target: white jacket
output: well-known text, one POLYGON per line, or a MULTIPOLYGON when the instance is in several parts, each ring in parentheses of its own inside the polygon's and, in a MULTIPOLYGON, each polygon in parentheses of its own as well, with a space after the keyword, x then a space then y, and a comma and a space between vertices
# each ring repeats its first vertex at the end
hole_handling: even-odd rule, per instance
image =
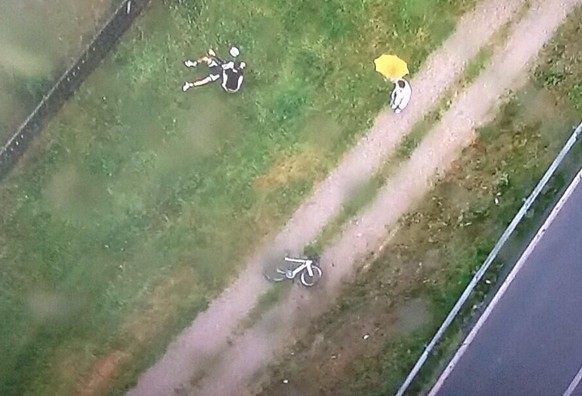
POLYGON ((408 104, 410 100, 412 91, 410 84, 406 80, 402 80, 405 86, 402 88, 397 84, 394 90, 391 95, 391 100, 390 104, 392 109, 397 112, 399 112, 405 108, 408 104))

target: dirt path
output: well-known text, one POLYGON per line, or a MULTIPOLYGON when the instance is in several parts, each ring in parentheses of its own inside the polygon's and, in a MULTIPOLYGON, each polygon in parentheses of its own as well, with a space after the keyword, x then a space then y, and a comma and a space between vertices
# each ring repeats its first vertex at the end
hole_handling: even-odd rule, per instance
POLYGON ((358 262, 380 245, 390 227, 431 189, 431 180, 450 165, 464 147, 473 141, 475 128, 486 121, 500 98, 510 89, 515 89, 525 82, 523 77, 528 66, 542 47, 550 38, 570 10, 582 0, 554 1, 537 1, 521 22, 515 26, 505 46, 495 54, 489 68, 457 100, 439 123, 424 140, 409 160, 401 166, 394 178, 383 189, 372 206, 363 213, 358 223, 346 230, 338 242, 328 250, 322 259, 323 263, 333 263, 333 268, 327 268, 327 276, 322 288, 312 291, 295 288, 287 300, 265 314, 261 321, 243 335, 227 350, 221 363, 213 368, 193 394, 200 395, 241 395, 247 384, 274 355, 289 343, 291 335, 325 310, 327 304, 335 298, 343 280, 352 274, 358 262))
MULTIPOLYGON (((428 136, 415 154, 380 195, 376 203, 353 228, 347 230, 339 242, 328 251, 323 259, 323 263, 333 263, 334 268, 326 267, 326 281, 317 293, 308 295, 295 290, 290 299, 277 309, 266 314, 258 325, 250 329, 231 346, 231 340, 237 327, 255 305, 258 298, 270 286, 261 276, 262 264, 275 254, 280 257, 283 251, 298 252, 316 237, 324 225, 338 213, 342 204, 356 188, 370 177, 417 121, 421 120, 463 70, 464 65, 487 43, 496 30, 515 16, 523 2, 519 0, 497 1, 485 1, 460 21, 457 30, 427 62, 425 67, 411 83, 417 93, 410 108, 398 117, 388 112, 380 114, 374 127, 343 160, 338 169, 323 182, 314 194, 294 215, 283 231, 269 244, 271 248, 252 259, 246 269, 236 281, 170 345, 164 357, 144 374, 129 395, 171 395, 173 390, 187 388, 191 378, 206 376, 202 384, 209 394, 230 395, 268 360, 292 324, 302 325, 294 321, 299 308, 314 299, 333 297, 344 276, 352 271, 355 261, 377 246, 378 241, 386 235, 385 227, 391 225, 428 187, 435 166, 444 165, 470 137, 472 125, 482 116, 478 109, 488 109, 490 105, 509 83, 508 76, 498 82, 495 77, 486 83, 496 87, 490 100, 480 99, 480 91, 463 106, 454 106, 445 117, 456 128, 428 136), (454 133, 449 144, 443 144, 443 133, 454 133), (211 373, 203 373, 208 366, 217 366, 211 373), (227 356, 229 361, 221 361, 220 356, 227 356)), ((324 306, 320 305, 304 317, 304 321, 320 313, 324 306)), ((520 71, 528 59, 512 62, 520 71)), ((549 10, 547 18, 560 10, 549 10)), ((528 35, 522 35, 521 40, 528 40, 528 35)), ((498 60, 492 67, 501 67, 498 60)), ((511 69, 504 76, 512 75, 511 69)))

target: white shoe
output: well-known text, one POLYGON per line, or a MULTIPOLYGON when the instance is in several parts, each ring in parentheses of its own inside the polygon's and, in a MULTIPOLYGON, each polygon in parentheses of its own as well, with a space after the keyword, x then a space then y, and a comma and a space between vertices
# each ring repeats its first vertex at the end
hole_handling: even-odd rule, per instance
POLYGON ((184 63, 186 67, 195 67, 197 66, 197 62, 195 61, 190 60, 186 60, 184 63))
POLYGON ((401 109, 400 108, 397 108, 393 111, 397 114, 401 112, 401 109))
POLYGON ((182 88, 183 92, 187 92, 186 91, 194 86, 194 84, 189 82, 185 82, 182 88))

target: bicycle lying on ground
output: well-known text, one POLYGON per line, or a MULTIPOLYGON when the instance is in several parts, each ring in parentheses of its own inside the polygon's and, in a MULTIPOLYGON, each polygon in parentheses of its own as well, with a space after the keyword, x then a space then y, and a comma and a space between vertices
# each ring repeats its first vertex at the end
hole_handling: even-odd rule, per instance
POLYGON ((297 258, 285 257, 285 266, 276 268, 269 273, 265 272, 264 274, 267 279, 271 281, 278 282, 286 280, 292 280, 299 275, 299 279, 302 285, 309 287, 313 286, 322 278, 322 271, 319 265, 319 260, 317 257, 297 258))

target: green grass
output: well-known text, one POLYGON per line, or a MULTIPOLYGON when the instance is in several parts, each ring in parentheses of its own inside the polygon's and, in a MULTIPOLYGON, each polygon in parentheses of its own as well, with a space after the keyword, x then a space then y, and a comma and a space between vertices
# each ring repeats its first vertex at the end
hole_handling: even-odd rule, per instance
MULTIPOLYGON (((578 25, 582 12, 579 8, 545 48, 533 72, 530 84, 509 99, 495 119, 478 131, 478 138, 473 145, 465 150, 449 172, 417 209, 402 219, 399 230, 389 242, 381 255, 348 289, 334 308, 314 324, 307 339, 303 340, 304 349, 298 349, 292 362, 275 366, 273 381, 285 378, 296 384, 306 383, 315 368, 319 369, 320 379, 312 388, 301 388, 305 393, 340 394, 385 395, 394 394, 490 250, 572 132, 571 127, 581 121, 580 108, 582 101, 577 95, 577 84, 582 78, 582 43, 579 38, 578 25), (389 334, 394 318, 382 321, 382 314, 409 298, 422 298, 431 308, 432 320, 425 328, 404 336, 390 336, 359 354, 354 350, 343 351, 350 356, 349 362, 332 370, 326 369, 325 356, 319 359, 309 351, 315 334, 324 334, 329 345, 347 345, 344 323, 357 322, 352 326, 357 330, 360 323, 371 323, 389 334), (341 333, 333 333, 339 326, 341 333)), ((543 220, 544 215, 582 163, 582 146, 578 142, 558 172, 500 254, 465 308, 410 389, 409 394, 419 394, 436 375, 438 367, 461 339, 462 329, 473 313, 473 305, 481 303, 498 277, 512 265, 521 250, 543 220)))
POLYGON ((475 58, 470 61, 466 67, 465 71, 467 79, 469 83, 475 80, 481 72, 488 64, 492 55, 493 51, 491 47, 486 46, 479 51, 475 58))
POLYGON ((285 282, 270 286, 267 291, 260 295, 256 304, 243 321, 240 326, 239 331, 243 331, 248 328, 252 327, 267 311, 282 300, 289 292, 291 290, 288 286, 293 284, 290 282, 285 282))
POLYGON ((3 274, 0 280, 0 352, 0 393, 4 395, 69 394, 85 379, 95 362, 118 349, 130 355, 111 393, 118 394, 131 385, 139 373, 161 354, 168 342, 234 278, 245 263, 244 257, 261 242, 263 235, 280 227, 317 181, 334 166, 343 152, 363 133, 386 101, 387 91, 373 69, 373 59, 382 52, 396 52, 406 59, 414 73, 428 54, 452 31, 457 16, 475 1, 420 0, 367 2, 330 0, 293 2, 257 0, 232 2, 226 9, 219 2, 167 1, 153 3, 123 41, 54 120, 11 177, 0 187, 0 258, 3 274), (250 69, 242 93, 231 96, 223 94, 216 85, 182 94, 181 83, 204 72, 184 69, 182 60, 199 55, 212 45, 222 54, 231 42, 240 46, 250 69))

